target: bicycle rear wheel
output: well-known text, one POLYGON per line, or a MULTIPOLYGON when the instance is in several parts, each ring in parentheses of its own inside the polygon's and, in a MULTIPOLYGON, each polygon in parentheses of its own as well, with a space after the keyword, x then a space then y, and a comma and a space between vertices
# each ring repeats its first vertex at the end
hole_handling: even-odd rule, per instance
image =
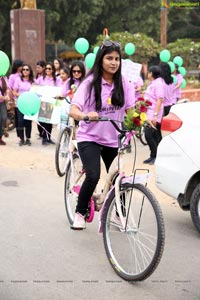
POLYGON ((161 210, 157 201, 153 194, 145 186, 138 184, 130 185, 122 185, 120 194, 121 204, 121 211, 126 224, 124 228, 121 221, 116 206, 115 192, 113 191, 110 196, 106 207, 106 211, 103 218, 103 237, 106 254, 111 265, 117 274, 122 278, 128 281, 140 281, 145 279, 153 273, 157 266, 161 258, 164 247, 165 232, 164 229, 164 222, 161 210))
POLYGON ((70 161, 67 167, 65 179, 64 189, 64 193, 65 205, 67 215, 70 225, 72 225, 74 221, 74 216, 78 198, 78 194, 83 181, 84 181, 85 177, 85 172, 84 174, 82 163, 80 158, 78 154, 74 153, 76 154, 73 154, 73 160, 72 165, 70 161))
POLYGON ((139 138, 141 142, 143 145, 147 145, 147 142, 145 136, 145 129, 143 125, 140 129, 139 138))
POLYGON ((70 133, 71 133, 69 128, 64 128, 60 133, 58 139, 56 147, 55 156, 55 162, 56 170, 57 174, 61 177, 65 175, 66 169, 67 159, 69 151, 69 145, 70 133))

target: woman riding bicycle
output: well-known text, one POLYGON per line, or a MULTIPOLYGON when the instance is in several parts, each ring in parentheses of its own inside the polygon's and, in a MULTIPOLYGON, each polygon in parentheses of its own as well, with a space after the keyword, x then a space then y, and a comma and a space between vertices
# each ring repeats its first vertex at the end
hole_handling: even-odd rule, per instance
POLYGON ((75 217, 72 229, 78 229, 80 230, 85 228, 85 216, 88 208, 88 204, 98 182, 100 177, 100 157, 103 158, 107 172, 118 151, 118 135, 116 129, 108 122, 98 122, 98 118, 102 116, 109 117, 118 121, 122 121, 126 112, 134 106, 135 102, 135 95, 134 86, 127 81, 121 74, 121 51, 119 43, 111 41, 104 41, 98 51, 95 62, 93 66, 73 97, 70 114, 74 119, 80 121, 77 133, 78 149, 85 171, 86 177, 83 183, 79 194, 75 217), (83 121, 86 116, 91 120, 96 120, 96 122, 87 123, 83 121))

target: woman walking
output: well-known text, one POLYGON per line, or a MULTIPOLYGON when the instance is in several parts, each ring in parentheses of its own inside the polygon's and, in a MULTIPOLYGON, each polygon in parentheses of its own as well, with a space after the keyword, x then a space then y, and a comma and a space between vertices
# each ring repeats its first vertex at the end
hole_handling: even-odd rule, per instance
POLYGON ((9 91, 7 79, 3 77, 0 77, 0 145, 6 145, 6 144, 3 140, 4 130, 6 125, 7 115, 6 101, 9 101, 10 99, 10 93, 9 91))
POLYGON ((171 76, 171 72, 170 67, 168 63, 163 62, 159 64, 159 65, 161 73, 161 78, 163 79, 164 97, 163 103, 164 107, 164 116, 168 115, 171 107, 173 105, 176 103, 176 99, 175 86, 173 82, 173 78, 171 76))
MULTIPOLYGON (((35 83, 42 86, 59 86, 59 81, 61 81, 57 78, 56 77, 55 72, 55 68, 52 62, 48 62, 46 65, 45 69, 45 73, 44 75, 39 77, 36 80, 35 78, 35 83)), ((43 146, 47 146, 49 144, 56 144, 52 141, 51 137, 52 129, 52 124, 43 122, 40 122, 40 126, 41 125, 43 130, 42 131, 41 138, 42 136, 42 144, 43 146)))
MULTIPOLYGON (((14 86, 16 79, 21 77, 22 73, 22 71, 23 61, 20 59, 16 59, 15 61, 14 59, 12 66, 11 73, 9 77, 8 83, 11 90, 13 93, 14 86)), ((18 126, 18 122, 17 105, 17 96, 16 98, 13 94, 12 101, 14 103, 15 121, 16 132, 18 137, 19 137, 18 126)))
MULTIPOLYGON (((23 64, 22 69, 22 75, 18 78, 16 80, 14 84, 14 86, 13 93, 15 97, 20 97, 18 96, 24 92, 25 92, 29 91, 34 81, 33 71, 30 65, 26 64, 23 64)), ((33 121, 24 119, 24 114, 17 108, 18 128, 18 132, 20 140, 19 142, 19 146, 27 145, 31 146, 31 140, 30 142, 32 127, 32 122, 33 121), (26 136, 26 140, 25 142, 25 138, 26 136)))
POLYGON ((152 105, 148 107, 147 114, 148 119, 149 121, 149 125, 145 127, 145 137, 149 147, 150 151, 150 157, 142 162, 145 164, 148 164, 153 165, 155 161, 157 152, 157 147, 162 138, 161 131, 161 122, 163 114, 163 106, 164 94, 163 81, 160 77, 160 70, 159 66, 153 66, 149 68, 148 74, 148 78, 150 82, 146 89, 144 98, 152 103, 152 105))

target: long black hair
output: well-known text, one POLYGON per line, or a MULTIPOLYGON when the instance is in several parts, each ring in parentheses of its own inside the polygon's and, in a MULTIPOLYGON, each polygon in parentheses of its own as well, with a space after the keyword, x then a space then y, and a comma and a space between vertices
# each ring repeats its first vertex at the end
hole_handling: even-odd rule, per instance
MULTIPOLYGON (((43 68, 43 71, 42 76, 44 76, 45 72, 46 62, 43 60, 39 60, 38 62, 37 60, 36 66, 39 66, 43 68)), ((36 76, 36 80, 39 76, 39 75, 37 72, 36 76)))
POLYGON ((17 60, 14 60, 12 65, 11 74, 13 74, 17 73, 18 68, 21 67, 22 67, 23 63, 24 62, 20 59, 15 59, 17 60))
POLYGON ((116 43, 111 41, 106 41, 106 42, 102 44, 97 53, 96 57, 95 62, 92 68, 89 72, 87 76, 88 76, 93 73, 93 79, 89 87, 89 92, 88 99, 90 98, 91 92, 94 87, 95 100, 96 104, 96 109, 97 111, 101 110, 102 106, 101 91, 101 87, 103 71, 102 66, 103 57, 107 54, 112 52, 115 51, 119 54, 120 59, 120 63, 119 67, 117 71, 113 76, 114 88, 111 98, 111 101, 112 105, 116 106, 121 107, 124 105, 124 93, 122 81, 121 70, 121 50, 119 44, 116 43))
POLYGON ((172 83, 173 83, 173 78, 171 76, 171 71, 170 67, 168 63, 163 62, 159 64, 160 69, 160 73, 161 79, 162 77, 167 85, 168 85, 172 83))
POLYGON ((152 66, 148 69, 149 70, 147 71, 152 73, 152 77, 155 79, 159 78, 160 76, 160 70, 159 66, 152 66))
POLYGON ((2 96, 4 96, 6 91, 8 88, 6 81, 4 77, 0 77, 1 83, 2 83, 0 87, 0 90, 2 94, 2 96))

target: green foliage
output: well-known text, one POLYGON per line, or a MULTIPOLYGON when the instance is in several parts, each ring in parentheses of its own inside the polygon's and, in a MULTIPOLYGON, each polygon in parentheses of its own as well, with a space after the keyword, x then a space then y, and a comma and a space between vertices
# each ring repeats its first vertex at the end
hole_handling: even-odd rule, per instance
MULTIPOLYGON (((130 58, 139 62, 146 61, 153 57, 157 56, 162 49, 158 44, 160 36, 160 0, 153 1, 139 0, 117 0, 113 1, 107 0, 58 0, 54 1, 46 0, 37 0, 37 8, 45 10, 46 22, 46 40, 54 42, 60 42, 62 41, 68 45, 74 45, 75 40, 80 37, 85 37, 93 45, 96 41, 96 37, 103 32, 104 27, 109 28, 109 34, 112 39, 121 41, 123 46, 129 42, 133 42, 136 47, 136 53, 130 58)), ((188 10, 171 8, 168 12, 168 40, 170 43, 182 38, 199 38, 200 26, 200 17, 199 10, 191 9, 188 10)), ((0 0, 0 50, 5 51, 10 57, 11 47, 10 18, 10 9, 20 8, 20 1, 10 0, 0 0)), ((189 50, 186 45, 180 42, 178 47, 171 45, 174 54, 183 56, 185 61, 188 66, 195 63, 199 60, 199 45, 195 44, 189 47, 195 50, 189 50)), ((126 57, 125 52, 122 56, 126 57)))
MULTIPOLYGON (((131 60, 136 61, 140 63, 145 62, 152 58, 152 57, 156 57, 159 53, 161 48, 160 49, 160 45, 151 38, 145 35, 140 33, 132 34, 128 32, 118 32, 114 33, 111 33, 109 39, 114 40, 112 41, 117 41, 121 44, 122 48, 122 54, 123 58, 127 58, 129 57, 131 60), (135 53, 131 56, 129 56, 124 52, 124 48, 127 43, 128 43, 131 42, 135 45, 136 49, 135 53)), ((97 38, 97 44, 94 46, 100 46, 100 45, 105 38, 105 36, 101 35, 100 34, 97 38)))
POLYGON ((184 66, 187 68, 193 65, 193 66, 198 64, 199 59, 200 47, 200 43, 196 43, 190 39, 177 39, 176 41, 167 45, 168 50, 171 52, 171 56, 173 57, 177 56, 177 55, 182 57, 184 61, 184 66))

